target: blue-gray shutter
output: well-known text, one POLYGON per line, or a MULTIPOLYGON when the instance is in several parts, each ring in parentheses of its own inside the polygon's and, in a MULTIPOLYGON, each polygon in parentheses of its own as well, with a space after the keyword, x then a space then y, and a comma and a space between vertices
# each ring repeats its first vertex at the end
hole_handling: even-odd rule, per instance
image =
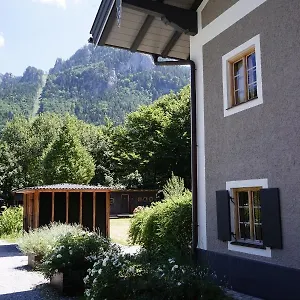
POLYGON ((263 242, 264 246, 278 249, 282 249, 282 241, 281 218, 280 207, 279 188, 270 188, 268 189, 260 189, 261 212, 262 230, 263 238, 263 242))
POLYGON ((231 229, 230 208, 230 196, 228 191, 226 190, 225 190, 216 191, 217 215, 217 221, 218 239, 224 241, 231 241, 231 229))

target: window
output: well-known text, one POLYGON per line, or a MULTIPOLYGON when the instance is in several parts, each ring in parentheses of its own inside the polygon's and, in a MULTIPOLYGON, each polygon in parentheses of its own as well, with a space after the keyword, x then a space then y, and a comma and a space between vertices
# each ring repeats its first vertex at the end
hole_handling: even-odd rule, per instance
POLYGON ((256 57, 255 50, 251 48, 250 54, 244 55, 236 61, 231 64, 232 72, 232 83, 233 81, 232 88, 233 88, 231 102, 231 106, 239 105, 243 103, 257 98, 257 86, 256 63, 256 57))
POLYGON ((261 65, 260 36, 258 35, 252 39, 223 56, 222 60, 223 76, 223 91, 224 113, 225 117, 258 105, 263 103, 262 94, 261 65))
POLYGON ((262 187, 257 187, 253 188, 241 188, 233 190, 235 205, 235 238, 238 240, 245 240, 243 241, 262 243, 262 231, 261 214, 260 195, 259 191, 262 187))

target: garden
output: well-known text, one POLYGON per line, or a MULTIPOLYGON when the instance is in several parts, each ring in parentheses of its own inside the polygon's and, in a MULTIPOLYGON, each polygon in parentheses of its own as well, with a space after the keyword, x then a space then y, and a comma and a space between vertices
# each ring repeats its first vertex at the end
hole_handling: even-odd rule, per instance
MULTIPOLYGON (((191 217, 191 193, 184 188, 183 179, 173 176, 164 187, 165 201, 155 203, 150 207, 138 209, 130 221, 128 243, 141 245, 141 250, 133 254, 126 253, 123 247, 111 240, 103 237, 98 232, 90 232, 78 225, 70 225, 54 223, 23 233, 18 240, 18 247, 24 254, 29 256, 31 264, 35 270, 40 272, 49 279, 51 284, 60 290, 63 294, 71 296, 82 296, 87 300, 114 299, 135 299, 139 300, 154 299, 194 299, 215 300, 228 299, 224 291, 214 283, 214 277, 207 268, 195 265, 191 257, 191 238, 192 234, 191 217)), ((20 214, 21 208, 7 208, 0 217, 0 231, 3 226, 1 219, 7 215, 20 214)), ((10 235, 17 236, 21 229, 8 224, 10 235)))

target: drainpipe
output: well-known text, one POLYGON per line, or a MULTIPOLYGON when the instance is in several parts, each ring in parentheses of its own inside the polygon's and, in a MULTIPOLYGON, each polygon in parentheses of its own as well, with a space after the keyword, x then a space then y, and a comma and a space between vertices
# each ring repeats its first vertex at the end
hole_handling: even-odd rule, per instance
POLYGON ((196 112, 196 103, 197 105, 196 96, 196 66, 193 60, 188 60, 164 61, 158 61, 158 56, 153 56, 154 61, 155 65, 160 66, 167 66, 186 65, 190 65, 191 75, 191 103, 190 107, 191 119, 191 166, 192 188, 192 254, 195 261, 197 256, 196 256, 198 240, 198 219, 197 214, 198 210, 197 195, 198 194, 197 179, 197 128, 196 123, 197 119, 196 112))

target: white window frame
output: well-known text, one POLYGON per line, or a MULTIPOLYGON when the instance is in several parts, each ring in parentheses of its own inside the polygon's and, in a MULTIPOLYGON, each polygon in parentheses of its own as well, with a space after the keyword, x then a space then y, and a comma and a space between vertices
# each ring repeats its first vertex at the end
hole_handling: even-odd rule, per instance
POLYGON ((223 92, 223 96, 224 118, 229 116, 253 107, 263 104, 262 78, 261 71, 261 54, 260 39, 260 35, 258 35, 236 48, 231 51, 222 57, 222 70, 223 92), (231 87, 232 75, 230 69, 231 62, 237 58, 242 54, 247 52, 253 48, 255 49, 256 61, 257 87, 257 98, 240 104, 236 106, 232 107, 231 106, 232 91, 231 87))
MULTIPOLYGON (((228 190, 231 197, 233 197, 233 190, 238 188, 257 187, 268 188, 268 179, 253 179, 249 180, 233 181, 226 182, 226 190, 228 190)), ((251 247, 236 245, 232 244, 233 241, 229 241, 228 244, 228 250, 238 252, 272 258, 272 252, 270 247, 266 247, 266 249, 255 248, 251 247)), ((230 203, 231 219, 231 228, 235 228, 235 223, 234 216, 235 208, 233 203, 230 203)))

